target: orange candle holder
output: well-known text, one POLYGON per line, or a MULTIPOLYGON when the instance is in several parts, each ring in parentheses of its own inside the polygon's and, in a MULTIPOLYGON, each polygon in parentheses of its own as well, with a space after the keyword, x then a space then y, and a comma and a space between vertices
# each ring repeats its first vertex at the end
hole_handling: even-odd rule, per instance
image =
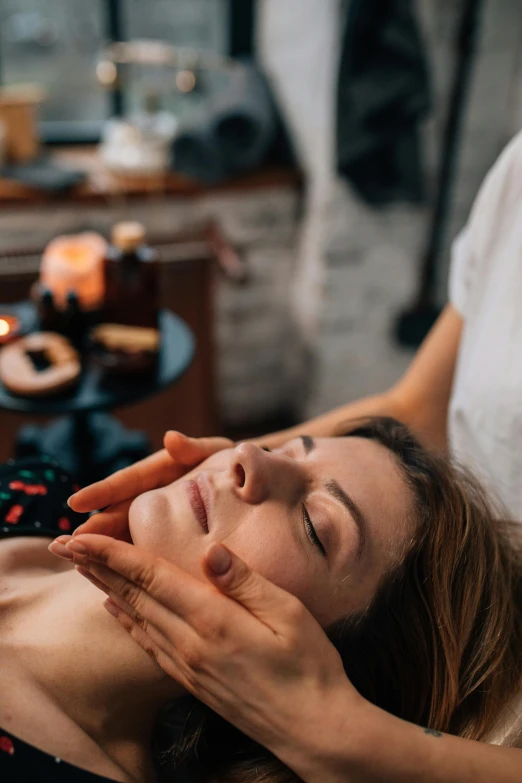
POLYGON ((75 294, 82 311, 95 310, 101 306, 104 296, 104 272, 103 261, 108 244, 103 237, 94 232, 85 232, 75 235, 66 235, 57 237, 48 244, 43 254, 40 269, 40 286, 51 291, 55 305, 59 309, 66 310, 68 297, 71 292, 75 294))

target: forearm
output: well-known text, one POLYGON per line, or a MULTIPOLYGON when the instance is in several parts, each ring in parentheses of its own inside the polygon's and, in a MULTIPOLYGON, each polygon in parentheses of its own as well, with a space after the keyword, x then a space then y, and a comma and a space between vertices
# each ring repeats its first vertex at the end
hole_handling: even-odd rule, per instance
POLYGON ((387 392, 382 394, 370 396, 344 405, 289 429, 270 434, 255 440, 261 444, 274 448, 294 438, 304 434, 316 437, 327 437, 339 434, 342 430, 343 425, 351 420, 361 418, 373 416, 390 416, 398 418, 401 411, 400 406, 395 399, 393 393, 387 392))
POLYGON ((445 451, 447 444, 446 427, 448 410, 463 324, 462 318, 452 306, 448 304, 414 358, 408 370, 396 385, 386 392, 349 403, 291 429, 269 435, 256 441, 262 445, 277 447, 292 438, 305 434, 317 437, 337 435, 349 420, 373 416, 390 416, 406 424, 426 447, 445 451))
POLYGON ((348 430, 351 421, 374 416, 388 416, 396 419, 407 425, 426 447, 441 449, 446 448, 445 411, 439 412, 430 408, 428 404, 410 402, 402 392, 401 387, 382 393, 349 403, 289 429, 258 438, 254 442, 270 448, 275 448, 294 438, 304 434, 316 437, 329 437, 341 434, 345 426, 348 430))
POLYGON ((519 783, 522 778, 522 750, 495 746, 429 731, 396 718, 367 703, 354 720, 352 710, 346 710, 347 715, 333 723, 326 706, 319 722, 322 726, 321 731, 313 731, 302 746, 302 752, 289 750, 285 762, 307 783, 492 783, 519 783))

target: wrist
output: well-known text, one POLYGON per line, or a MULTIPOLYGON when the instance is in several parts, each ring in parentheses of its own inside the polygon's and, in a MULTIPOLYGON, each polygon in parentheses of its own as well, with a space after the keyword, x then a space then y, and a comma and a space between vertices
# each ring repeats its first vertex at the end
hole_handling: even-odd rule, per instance
POLYGON ((346 703, 342 713, 338 712, 339 706, 334 711, 335 720, 331 720, 325 708, 323 715, 323 726, 327 731, 312 732, 308 739, 309 744, 300 758, 296 754, 291 763, 285 762, 307 783, 348 783, 416 783, 419 778, 419 770, 432 769, 434 754, 439 752, 441 746, 426 742, 427 732, 417 725, 401 720, 359 697, 360 701, 357 706, 346 703))
POLYGON ((270 748, 274 754, 306 783, 346 783, 347 779, 352 783, 356 783, 363 778, 360 774, 365 765, 366 747, 372 745, 368 741, 368 737, 379 710, 360 696, 347 680, 346 685, 336 689, 335 693, 315 699, 310 698, 305 705, 299 705, 298 716, 287 730, 279 733, 276 747, 270 748))

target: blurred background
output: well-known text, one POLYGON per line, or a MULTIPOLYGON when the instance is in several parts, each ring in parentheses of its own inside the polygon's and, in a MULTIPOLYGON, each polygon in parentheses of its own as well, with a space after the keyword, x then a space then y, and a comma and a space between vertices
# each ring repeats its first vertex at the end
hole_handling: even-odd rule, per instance
MULTIPOLYGON (((161 306, 183 317, 197 337, 195 358, 183 378, 132 406, 113 405, 120 421, 146 432, 154 448, 167 428, 179 428, 194 436, 219 432, 241 438, 286 426, 358 397, 387 388, 405 371, 414 351, 446 299, 450 243, 465 224, 478 187, 505 144, 522 126, 522 4, 517 0, 89 0, 0 0, 0 165, 0 308, 29 298, 47 244, 57 236, 93 230, 109 240, 112 226, 122 220, 140 221, 162 260, 161 306)), ((44 420, 30 408, 15 412, 0 398, 1 458, 12 455, 20 426, 44 420)))

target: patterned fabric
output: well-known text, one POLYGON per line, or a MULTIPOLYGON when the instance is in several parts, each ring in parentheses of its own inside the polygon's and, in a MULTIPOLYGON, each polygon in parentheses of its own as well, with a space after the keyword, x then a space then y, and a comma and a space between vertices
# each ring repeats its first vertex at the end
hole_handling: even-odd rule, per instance
POLYGON ((0 466, 0 538, 16 536, 40 536, 54 538, 61 534, 69 534, 87 519, 88 515, 75 513, 67 506, 67 498, 79 488, 68 474, 49 458, 43 457, 16 461, 10 460, 6 465, 0 466))
MULTIPOLYGON (((0 539, 15 536, 40 536, 53 538, 61 534, 70 533, 86 520, 89 515, 74 513, 67 505, 67 498, 78 489, 71 477, 49 458, 34 458, 17 461, 10 460, 6 465, 0 466, 0 539)), ((15 737, 0 727, 0 783, 74 783, 115 783, 108 778, 99 776, 64 762, 60 759, 45 753, 15 737)))

